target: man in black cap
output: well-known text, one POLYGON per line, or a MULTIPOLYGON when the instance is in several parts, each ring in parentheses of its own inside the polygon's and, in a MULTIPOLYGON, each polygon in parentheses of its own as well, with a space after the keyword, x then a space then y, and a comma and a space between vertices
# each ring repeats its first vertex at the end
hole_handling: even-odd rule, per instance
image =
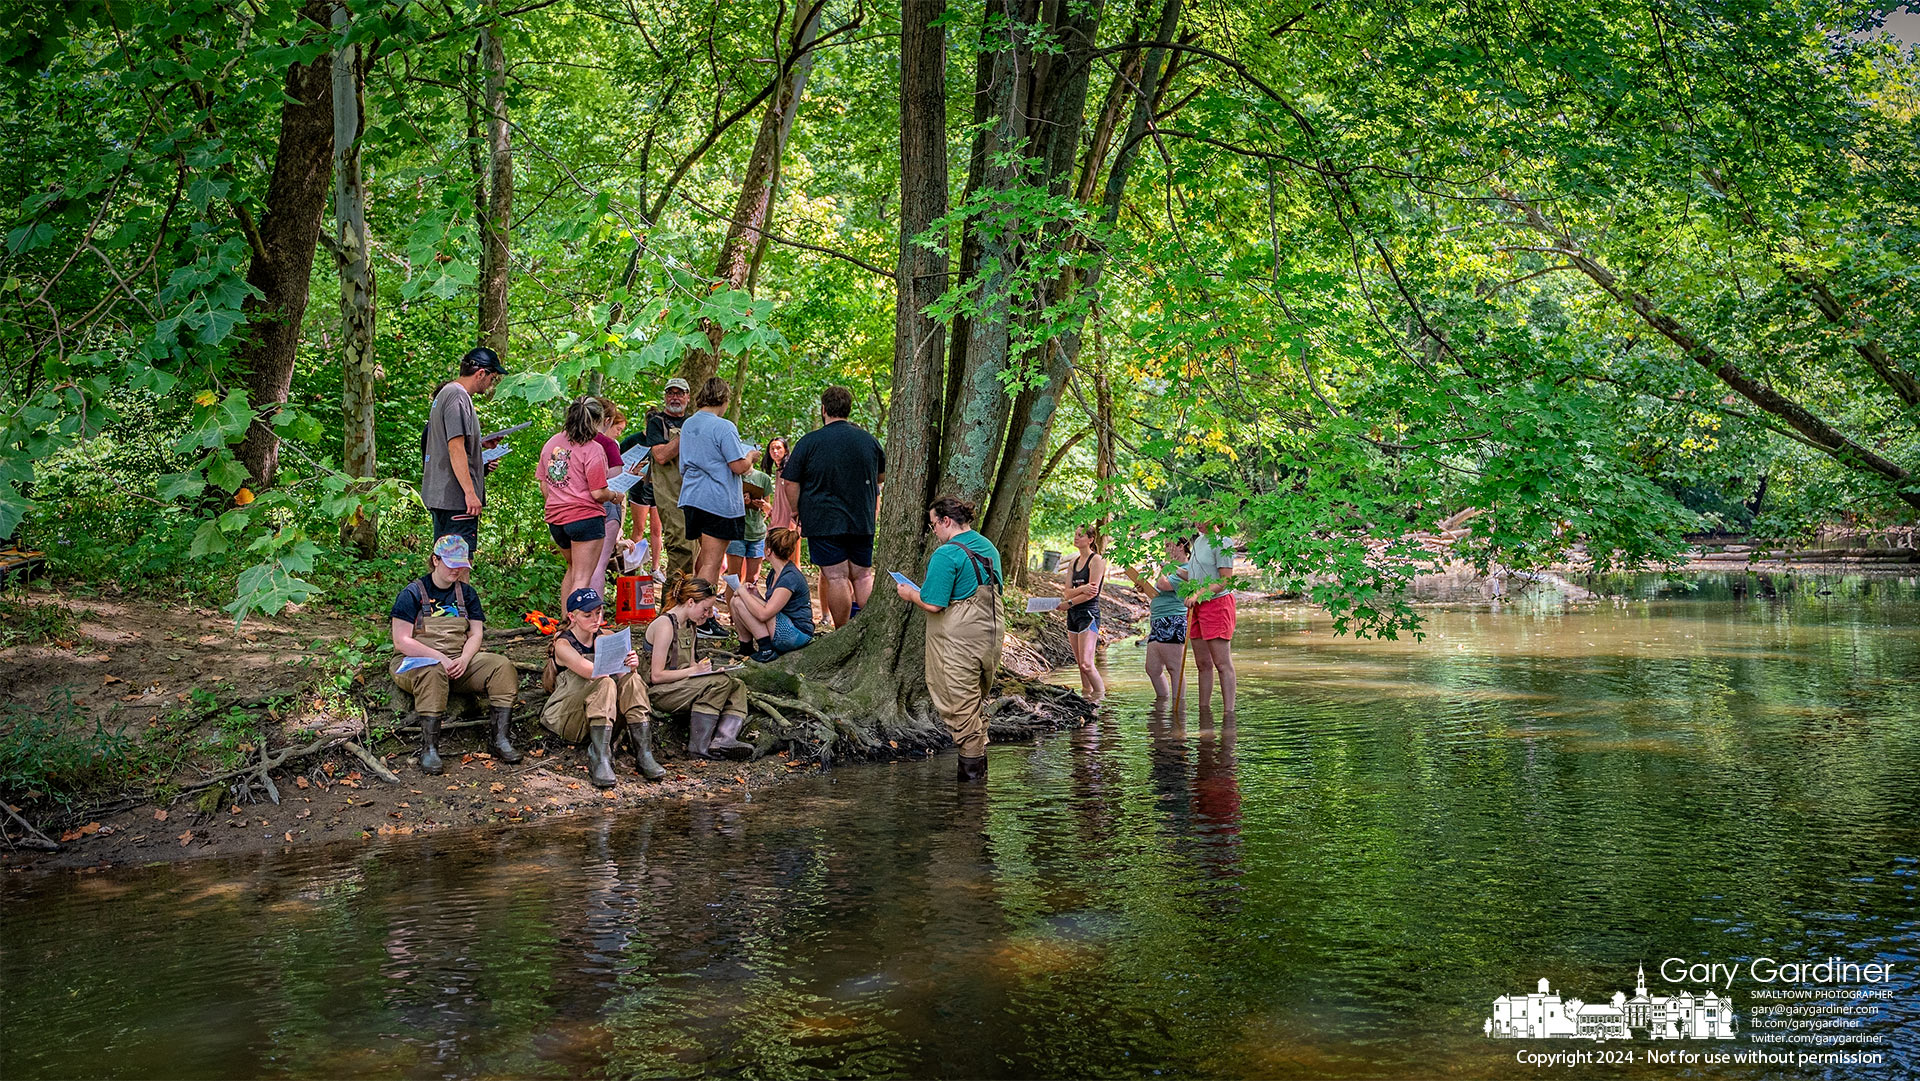
POLYGON ((488 396, 507 372, 495 351, 483 346, 469 351, 460 362, 460 376, 441 389, 434 399, 428 420, 422 488, 423 499, 433 518, 434 536, 459 535, 467 539, 469 550, 477 549, 478 517, 485 501, 485 473, 481 443, 482 435, 473 398, 488 396))

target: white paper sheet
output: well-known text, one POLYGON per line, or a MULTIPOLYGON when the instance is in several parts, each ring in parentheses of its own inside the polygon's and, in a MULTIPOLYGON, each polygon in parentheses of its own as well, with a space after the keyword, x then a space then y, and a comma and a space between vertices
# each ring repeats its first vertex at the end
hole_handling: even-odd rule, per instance
POLYGON ((632 633, 630 627, 615 633, 602 635, 595 640, 595 651, 593 677, 598 677, 621 674, 628 671, 626 657, 632 650, 632 633))
POLYGON ((483 463, 489 463, 497 460, 509 453, 512 449, 510 445, 504 443, 492 448, 484 449, 482 453, 483 463))
POLYGON ((642 477, 622 471, 609 477, 606 486, 609 490, 618 493, 626 493, 642 481, 642 477))
POLYGON ((1059 609, 1063 603, 1062 598, 1054 597, 1031 597, 1027 600, 1026 611, 1030 613, 1047 612, 1059 609))

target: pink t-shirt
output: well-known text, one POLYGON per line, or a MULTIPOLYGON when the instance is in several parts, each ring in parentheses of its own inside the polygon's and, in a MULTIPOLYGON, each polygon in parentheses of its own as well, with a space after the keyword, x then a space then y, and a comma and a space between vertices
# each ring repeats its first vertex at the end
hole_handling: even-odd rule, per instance
POLYGON ((545 500, 544 519, 549 524, 561 525, 605 515, 602 504, 592 499, 590 493, 606 486, 608 463, 604 452, 596 443, 572 444, 564 431, 552 435, 541 450, 537 474, 545 500))

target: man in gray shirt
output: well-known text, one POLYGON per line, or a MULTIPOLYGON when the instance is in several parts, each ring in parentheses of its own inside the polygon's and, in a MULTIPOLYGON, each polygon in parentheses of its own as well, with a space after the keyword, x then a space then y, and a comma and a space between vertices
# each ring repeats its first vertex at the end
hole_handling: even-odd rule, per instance
POLYGON ((498 355, 487 347, 478 347, 468 352, 460 362, 460 377, 447 384, 436 396, 429 415, 421 496, 432 516, 435 538, 455 534, 466 538, 470 551, 477 548, 478 517, 485 501, 485 477, 480 428, 473 398, 489 396, 506 373, 498 355))

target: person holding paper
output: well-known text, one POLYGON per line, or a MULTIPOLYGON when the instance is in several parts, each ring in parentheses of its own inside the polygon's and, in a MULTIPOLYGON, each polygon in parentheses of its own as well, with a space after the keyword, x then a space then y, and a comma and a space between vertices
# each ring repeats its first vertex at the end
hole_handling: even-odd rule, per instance
POLYGON ((660 533, 653 546, 659 560, 665 564, 668 582, 691 572, 693 554, 685 529, 685 520, 680 508, 682 473, 680 458, 681 434, 689 403, 689 383, 677 376, 666 380, 661 409, 648 412, 643 433, 622 443, 623 452, 637 446, 645 448, 651 461, 648 491, 642 494, 654 506, 660 533))
POLYGON ((730 603, 733 622, 742 639, 742 652, 752 648, 752 659, 762 663, 773 662, 781 654, 804 647, 812 641, 815 630, 810 592, 805 576, 793 562, 801 539, 798 530, 787 527, 772 530, 767 538, 768 568, 764 590, 751 584, 735 594, 730 603))
POLYGON ((932 532, 939 543, 929 558, 924 584, 918 588, 896 578, 897 594, 926 611, 925 679, 935 706, 959 750, 958 781, 978 781, 986 778, 988 730, 984 706, 998 673, 1004 633, 1000 596, 1004 581, 999 553, 988 539, 971 528, 975 512, 974 505, 951 495, 934 501, 927 514, 932 532))
POLYGON ((604 421, 604 410, 595 396, 580 396, 568 405, 563 430, 552 436, 541 449, 537 473, 545 501, 544 520, 549 524, 550 536, 567 563, 558 595, 562 606, 573 591, 590 586, 596 566, 604 567, 603 554, 607 520, 603 504, 625 500, 623 496, 606 488, 607 462, 606 452, 594 441, 604 421))
POLYGON ((1197 587, 1187 591, 1190 604, 1190 630, 1198 675, 1201 710, 1209 709, 1216 672, 1220 681, 1223 715, 1229 719, 1236 714, 1236 674, 1231 653, 1232 638, 1236 629, 1237 615, 1232 583, 1234 542, 1217 523, 1195 523, 1198 531, 1187 566, 1188 576, 1197 587))
POLYGON ((477 550, 478 519, 485 502, 485 468, 482 451, 482 434, 473 399, 490 395, 507 372, 495 351, 483 346, 469 351, 460 361, 458 378, 444 385, 434 398, 427 427, 422 487, 422 500, 432 516, 435 539, 452 533, 465 537, 470 552, 477 550))
MULTIPOLYGON (((720 582, 728 543, 743 539, 746 509, 742 477, 750 468, 747 449, 739 437, 737 427, 723 415, 732 393, 727 380, 713 377, 706 380, 694 400, 695 410, 682 426, 680 455, 682 482, 679 500, 688 539, 696 545, 693 574, 710 582, 720 582)), ((723 637, 727 631, 711 618, 699 630, 704 637, 723 637)))
POLYGON ((750 759, 754 746, 739 740, 748 709, 747 688, 737 676, 715 671, 710 660, 696 660, 698 640, 696 628, 713 616, 718 600, 713 584, 697 576, 676 582, 668 598, 669 607, 647 627, 646 640, 650 655, 647 676, 652 702, 665 713, 689 713, 689 752, 697 757, 750 759))
MULTIPOLYGON (((625 469, 623 455, 619 443, 627 423, 626 415, 612 399, 601 396, 598 400, 604 415, 600 430, 594 440, 608 456, 607 475, 610 481, 623 473, 625 469)), ((604 502, 603 507, 606 514, 606 529, 601 556, 587 585, 599 592, 604 592, 608 563, 616 554, 620 537, 623 503, 617 500, 604 502)), ((612 487, 610 482, 609 488, 617 494, 621 494, 620 489, 612 487)))
POLYGON ((873 585, 872 555, 879 492, 886 473, 885 448, 869 433, 850 421, 853 393, 844 386, 830 386, 821 394, 822 427, 801 437, 780 469, 782 491, 807 542, 809 559, 819 567, 824 609, 836 628, 843 626, 866 604, 873 585))
POLYGON ((1187 641, 1187 611, 1178 591, 1180 583, 1187 579, 1183 564, 1191 558, 1191 548, 1187 538, 1171 534, 1164 539, 1164 563, 1152 578, 1130 566, 1126 572, 1137 588, 1150 596, 1150 627, 1145 646, 1145 670, 1159 703, 1173 696, 1175 675, 1183 665, 1184 647, 1187 641))
POLYGON ((1096 662, 1099 633, 1099 599, 1107 567, 1100 549, 1102 539, 1096 526, 1082 525, 1075 528, 1072 540, 1077 554, 1069 566, 1068 582, 1061 599, 1068 605, 1066 620, 1069 637, 1085 697, 1096 706, 1104 696, 1105 684, 1096 662))
POLYGON ((498 759, 513 764, 523 757, 509 742, 511 716, 517 695, 518 676, 512 662, 501 654, 480 651, 485 619, 478 593, 471 584, 471 554, 465 537, 450 535, 437 539, 430 557, 430 572, 403 589, 390 610, 391 639, 397 654, 389 667, 397 688, 412 694, 424 744, 418 760, 423 773, 439 776, 445 768, 436 746, 451 691, 486 696, 492 715, 491 751, 498 759), (402 672, 400 668, 414 658, 434 662, 402 672))
POLYGON ((758 467, 762 452, 760 448, 748 448, 749 470, 741 476, 746 508, 742 540, 728 542, 727 549, 727 573, 749 583, 757 581, 765 554, 771 505, 767 497, 775 490, 775 481, 758 467))
POLYGON ((604 789, 617 783, 612 763, 614 727, 623 722, 640 774, 650 781, 660 781, 665 774, 652 755, 649 694, 639 673, 641 661, 636 651, 627 651, 624 671, 609 675, 595 676, 596 641, 602 636, 605 619, 603 596, 595 589, 579 588, 567 598, 567 623, 550 643, 549 671, 553 672, 553 689, 541 714, 541 724, 561 740, 587 744, 590 783, 604 789))

